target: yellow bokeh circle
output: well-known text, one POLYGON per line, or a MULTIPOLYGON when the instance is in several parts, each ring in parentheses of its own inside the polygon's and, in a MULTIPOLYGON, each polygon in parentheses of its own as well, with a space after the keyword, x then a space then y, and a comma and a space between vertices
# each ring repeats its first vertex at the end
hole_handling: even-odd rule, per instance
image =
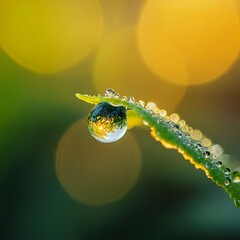
POLYGON ((135 184, 138 179, 141 167, 141 156, 137 145, 133 137, 128 133, 120 140, 114 143, 109 144, 101 143, 94 139, 87 130, 86 119, 74 123, 64 135, 61 140, 57 150, 56 167, 58 177, 65 190, 67 191, 72 198, 81 203, 92 205, 99 205, 114 201, 122 197, 135 184))
MULTIPOLYGON (((178 86, 162 80, 148 69, 142 60, 137 46, 136 29, 132 27, 127 27, 111 33, 105 37, 97 52, 94 64, 93 75, 93 80, 98 92, 102 92, 109 88, 113 88, 115 91, 127 96, 134 96, 136 100, 153 101, 157 103, 160 108, 164 108, 171 112, 181 100, 185 93, 186 87, 184 86, 178 86)), ((179 69, 179 73, 181 72, 183 77, 186 72, 183 64, 179 69)), ((173 70, 171 74, 176 74, 173 70)))
POLYGON ((236 10, 231 0, 164 0, 160 1, 154 0, 148 0, 142 11, 138 26, 138 35, 139 47, 142 57, 149 68, 156 74, 168 81, 180 84, 189 84, 189 85, 206 83, 219 77, 228 70, 238 55, 240 44, 240 30, 236 10), (181 64, 185 66, 187 74, 178 70, 182 68, 181 64))
POLYGON ((38 0, 34 1, 30 0, 10 0, 1 2, 0 7, 0 42, 4 50, 16 61, 23 66, 38 73, 53 73, 69 67, 86 57, 94 48, 99 41, 103 31, 103 18, 100 3, 96 0, 49 0, 38 0))

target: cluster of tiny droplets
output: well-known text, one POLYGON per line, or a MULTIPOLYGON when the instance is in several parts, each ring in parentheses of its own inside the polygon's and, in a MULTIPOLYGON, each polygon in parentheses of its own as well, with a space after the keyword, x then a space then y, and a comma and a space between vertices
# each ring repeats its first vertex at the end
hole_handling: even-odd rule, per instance
MULTIPOLYGON (((167 111, 163 109, 159 109, 154 102, 149 102, 145 105, 145 101, 139 100, 137 103, 132 96, 128 98, 124 95, 121 99, 142 108, 143 110, 147 112, 159 123, 161 122, 163 124, 172 132, 178 136, 178 138, 182 140, 182 142, 185 146, 193 148, 196 152, 198 156, 197 158, 199 159, 203 158, 208 160, 205 165, 207 169, 218 168, 222 168, 224 173, 225 179, 224 183, 226 187, 232 183, 240 183, 240 169, 236 169, 231 174, 231 169, 223 167, 223 162, 230 157, 224 153, 223 155, 223 150, 221 146, 217 144, 212 144, 211 140, 204 136, 200 130, 194 129, 186 124, 186 121, 180 118, 178 114, 174 113, 168 116, 167 111)), ((112 89, 106 89, 104 96, 109 97, 119 98, 121 96, 112 89)), ((146 125, 148 125, 147 121, 142 122, 146 125)))

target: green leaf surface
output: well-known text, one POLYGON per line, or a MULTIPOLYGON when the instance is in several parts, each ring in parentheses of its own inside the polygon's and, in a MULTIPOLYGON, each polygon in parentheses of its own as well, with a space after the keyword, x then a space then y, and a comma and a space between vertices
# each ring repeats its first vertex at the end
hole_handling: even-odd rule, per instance
POLYGON ((199 130, 194 130, 186 124, 185 120, 180 120, 178 114, 173 114, 169 116, 166 115, 164 110, 159 110, 154 103, 150 103, 145 106, 144 101, 135 102, 133 97, 128 98, 124 97, 121 99, 118 94, 113 94, 115 93, 93 96, 76 93, 76 98, 95 105, 102 102, 107 102, 116 106, 124 106, 126 109, 135 111, 136 115, 141 118, 143 123, 149 127, 151 135, 154 139, 162 143, 164 147, 177 150, 185 159, 190 161, 197 169, 201 169, 205 172, 206 176, 218 185, 222 187, 229 195, 233 199, 236 206, 240 208, 240 175, 239 168, 233 168, 237 164, 232 162, 230 156, 224 154, 222 148, 216 144, 212 144, 210 140, 203 135, 199 130))

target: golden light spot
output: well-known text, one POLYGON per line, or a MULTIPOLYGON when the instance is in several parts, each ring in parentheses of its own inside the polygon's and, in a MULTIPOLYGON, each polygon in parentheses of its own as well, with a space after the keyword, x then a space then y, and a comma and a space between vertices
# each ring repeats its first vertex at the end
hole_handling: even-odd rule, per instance
POLYGON ((203 146, 208 147, 210 147, 212 143, 211 140, 205 137, 204 136, 201 140, 201 141, 203 145, 203 146))
POLYGON ((157 107, 156 103, 152 102, 148 102, 146 106, 146 108, 148 108, 150 110, 155 110, 153 109, 157 107))
POLYGON ((178 114, 174 113, 170 115, 170 120, 175 123, 178 123, 180 119, 180 116, 178 114))
POLYGON ((178 151, 184 158, 186 160, 190 161, 191 165, 192 163, 196 169, 200 169, 204 171, 207 177, 210 178, 209 172, 204 165, 202 165, 194 161, 194 159, 186 153, 185 152, 185 151, 175 145, 168 142, 160 138, 156 133, 155 129, 153 128, 151 128, 151 132, 150 133, 151 135, 156 141, 161 142, 164 147, 168 149, 174 149, 178 151))
POLYGON ((101 9, 98 0, 83 0, 79 1, 73 0, 61 0, 63 1, 53 0, 49 1, 45 0, 39 0, 35 1, 27 0, 24 1, 12 0, 1 2, 0 13, 0 43, 5 51, 16 61, 21 65, 31 70, 41 73, 53 73, 67 68, 78 62, 87 56, 94 48, 99 41, 103 31, 103 22, 101 9))
POLYGON ((182 131, 184 132, 188 132, 189 127, 185 124, 185 125, 182 126, 182 131))
POLYGON ((182 120, 179 121, 179 125, 182 129, 185 125, 186 127, 186 121, 182 119, 182 120))
POLYGON ((81 203, 92 205, 98 205, 114 201, 122 197, 135 183, 139 176, 141 164, 141 159, 138 147, 134 139, 128 134, 122 139, 113 144, 104 144, 97 141, 90 136, 86 126, 86 120, 81 120, 73 125, 64 135, 61 140, 57 150, 56 165, 56 169, 59 180, 64 188, 72 198, 81 203))
POLYGON ((166 110, 162 109, 159 111, 159 113, 161 117, 165 117, 167 114, 166 110))
POLYGON ((194 129, 191 133, 190 135, 192 139, 196 140, 200 140, 202 137, 202 132, 200 130, 196 129, 194 129))
POLYGON ((162 80, 151 72, 145 65, 141 58, 138 50, 135 29, 131 27, 128 27, 112 33, 105 38, 102 43, 96 56, 93 73, 94 84, 99 92, 104 92, 104 90, 110 86, 116 91, 121 93, 122 92, 129 96, 134 96, 136 100, 141 99, 143 95, 146 100, 150 100, 155 102, 169 111, 173 111, 173 110, 182 98, 185 93, 186 87, 184 86, 177 86, 162 80))
POLYGON ((188 127, 187 133, 188 132, 190 135, 193 131, 193 128, 192 127, 188 127))
POLYGON ((165 147, 167 149, 177 149, 175 145, 174 147, 174 145, 167 142, 161 139, 158 140, 162 143, 163 147, 165 147))
POLYGON ((196 169, 200 169, 203 170, 208 178, 211 178, 209 172, 206 168, 206 167, 202 165, 195 162, 192 157, 191 157, 187 154, 181 149, 179 147, 178 151, 184 158, 186 160, 190 161, 191 165, 192 163, 196 169))
POLYGON ((158 136, 156 133, 155 129, 153 128, 151 128, 151 132, 150 133, 153 138, 157 141, 161 143, 166 149, 176 149, 178 148, 174 145, 164 140, 159 137, 158 136))
POLYGON ((139 49, 144 60, 147 65, 154 73, 168 81, 180 84, 189 85, 206 83, 219 77, 226 72, 238 56, 240 44, 240 29, 235 8, 230 0, 164 0, 160 1, 152 0, 148 0, 141 14, 138 30, 139 49))

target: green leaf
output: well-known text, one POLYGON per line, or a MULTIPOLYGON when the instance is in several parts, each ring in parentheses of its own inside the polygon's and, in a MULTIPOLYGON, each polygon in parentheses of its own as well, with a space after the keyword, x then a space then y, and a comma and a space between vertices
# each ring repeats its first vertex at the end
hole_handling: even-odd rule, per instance
POLYGON ((124 96, 121 100, 118 94, 115 94, 112 89, 106 91, 105 96, 93 96, 77 93, 76 97, 91 104, 97 104, 103 102, 107 102, 117 106, 124 106, 126 109, 135 111, 135 114, 128 116, 132 116, 135 121, 136 122, 129 126, 140 125, 139 117, 141 118, 143 123, 149 127, 151 135, 155 140, 161 142, 164 147, 177 150, 182 156, 197 168, 203 170, 208 178, 209 178, 219 186, 221 186, 229 195, 233 199, 236 206, 240 208, 240 172, 232 169, 233 165, 228 155, 224 154, 222 148, 216 144, 212 144, 210 140, 203 135, 199 130, 194 130, 186 124, 185 120, 180 120, 179 114, 174 114, 167 116, 165 111, 158 109, 154 103, 148 103, 146 107, 144 107, 144 101, 135 102, 131 96, 128 100, 124 96))

